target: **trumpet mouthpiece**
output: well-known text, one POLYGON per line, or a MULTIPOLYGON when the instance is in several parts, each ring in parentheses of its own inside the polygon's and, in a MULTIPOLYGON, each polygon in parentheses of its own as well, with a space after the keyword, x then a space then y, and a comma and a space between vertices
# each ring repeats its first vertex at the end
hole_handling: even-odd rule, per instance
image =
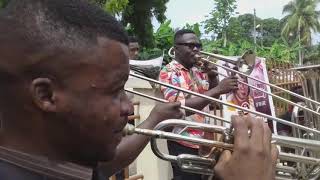
POLYGON ((126 136, 134 134, 135 130, 135 127, 133 125, 129 124, 128 123, 122 131, 123 136, 126 136))

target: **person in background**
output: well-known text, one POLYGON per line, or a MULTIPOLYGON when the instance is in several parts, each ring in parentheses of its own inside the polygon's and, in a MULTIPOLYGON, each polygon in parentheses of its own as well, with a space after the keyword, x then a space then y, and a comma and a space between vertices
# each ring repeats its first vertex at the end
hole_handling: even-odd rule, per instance
MULTIPOLYGON (((197 67, 198 59, 202 45, 199 39, 192 30, 183 29, 176 32, 174 38, 174 46, 175 58, 160 71, 159 80, 166 83, 212 97, 219 98, 220 95, 237 89, 237 78, 233 76, 229 77, 218 83, 217 75, 214 70, 216 69, 210 64, 206 64, 201 68, 197 67)), ((197 109, 208 113, 210 112, 209 108, 210 100, 198 97, 193 97, 186 93, 180 92, 174 89, 162 86, 161 91, 166 99, 171 102, 180 101, 183 105, 197 109)), ((168 141, 168 147, 170 154, 176 155, 183 154, 190 154, 199 155, 199 146, 189 143, 181 141, 179 142, 168 141)), ((172 164, 174 179, 177 180, 183 179, 184 180, 197 180, 201 179, 201 175, 183 172, 173 164, 172 164)), ((186 120, 203 123, 209 123, 209 119, 202 115, 186 112, 186 120)), ((185 136, 201 138, 205 135, 203 131, 189 129, 181 133, 185 136)), ((180 127, 175 127, 173 130, 174 134, 179 132, 183 129, 180 127)))
POLYGON ((139 43, 137 38, 133 36, 129 36, 129 59, 132 60, 137 60, 138 58, 140 47, 139 43))

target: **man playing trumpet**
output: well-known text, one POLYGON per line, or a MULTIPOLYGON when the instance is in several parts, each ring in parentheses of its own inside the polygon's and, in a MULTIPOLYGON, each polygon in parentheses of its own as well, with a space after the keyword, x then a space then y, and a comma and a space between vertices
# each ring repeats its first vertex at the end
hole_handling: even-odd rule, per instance
MULTIPOLYGON (((111 16, 107 14, 101 9, 89 3, 85 0, 11 0, 7 8, 0 13, 0 95, 1 99, 0 104, 0 180, 104 180, 110 175, 128 165, 142 150, 150 138, 141 135, 137 135, 122 139, 121 131, 127 122, 127 117, 131 112, 131 105, 124 91, 124 85, 128 78, 129 73, 128 50, 128 40, 122 26, 111 16)), ((237 179, 242 180, 267 180, 272 179, 274 165, 271 158, 270 137, 270 131, 265 130, 262 122, 249 119, 234 119, 235 135, 235 145, 233 154, 225 153, 222 160, 217 166, 216 172, 225 180, 237 179), (257 134, 254 139, 248 137, 248 129, 257 134), (254 166, 256 173, 251 173, 254 166), (245 144, 240 144, 240 139, 245 144)), ((180 118, 179 103, 172 103, 156 107, 145 123, 139 127, 144 128, 153 128, 159 121, 169 118, 180 118)))

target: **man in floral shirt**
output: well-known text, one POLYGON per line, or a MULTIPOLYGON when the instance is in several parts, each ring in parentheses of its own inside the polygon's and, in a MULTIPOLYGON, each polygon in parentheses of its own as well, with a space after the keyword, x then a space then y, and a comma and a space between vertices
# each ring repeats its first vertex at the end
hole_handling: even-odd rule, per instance
MULTIPOLYGON (((232 77, 226 78, 218 84, 217 74, 213 71, 214 67, 210 64, 206 64, 201 69, 195 66, 198 62, 199 54, 202 46, 198 38, 193 31, 184 29, 176 32, 174 39, 174 45, 175 59, 161 70, 159 78, 160 81, 198 93, 204 94, 211 97, 219 98, 220 95, 231 91, 237 89, 237 77, 232 77)), ((165 98, 171 102, 178 101, 183 105, 207 112, 209 112, 209 105, 210 101, 204 98, 191 96, 190 94, 179 92, 174 89, 162 86, 161 90, 165 98)), ((170 154, 176 155, 183 154, 198 154, 199 146, 185 142, 168 142, 168 147, 170 154)), ((186 180, 196 180, 201 179, 201 175, 192 174, 183 172, 173 166, 173 172, 175 180, 181 179, 186 180)), ((204 132, 198 130, 190 129, 181 132, 182 128, 180 127, 175 127, 172 132, 184 134, 185 136, 201 138, 204 136, 204 132)), ((208 119, 202 115, 196 114, 192 114, 186 111, 187 115, 186 120, 204 123, 209 123, 208 119)))

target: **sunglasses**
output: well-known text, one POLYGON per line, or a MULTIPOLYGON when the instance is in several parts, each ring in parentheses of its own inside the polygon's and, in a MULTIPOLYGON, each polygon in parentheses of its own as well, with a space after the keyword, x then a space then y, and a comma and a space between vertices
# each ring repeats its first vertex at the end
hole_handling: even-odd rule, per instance
POLYGON ((202 49, 202 44, 200 43, 176 43, 177 45, 181 45, 189 47, 190 49, 194 49, 196 47, 198 49, 202 49))

